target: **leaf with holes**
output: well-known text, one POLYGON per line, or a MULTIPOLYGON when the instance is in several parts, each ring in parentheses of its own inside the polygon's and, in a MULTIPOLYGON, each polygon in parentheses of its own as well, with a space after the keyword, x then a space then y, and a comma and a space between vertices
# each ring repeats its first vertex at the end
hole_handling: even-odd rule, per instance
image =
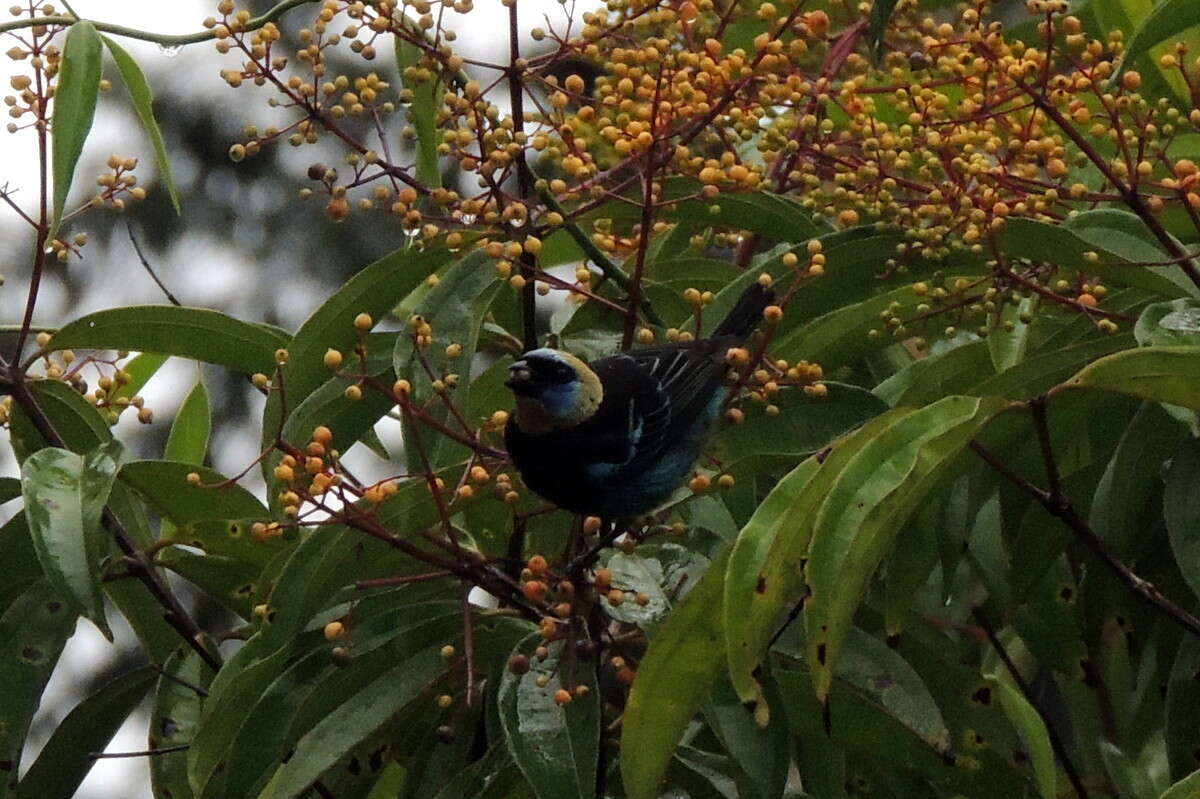
POLYGON ((816 516, 804 577, 810 592, 805 611, 809 656, 812 663, 814 688, 819 699, 826 702, 842 644, 872 575, 902 526, 941 478, 946 475, 978 431, 1009 403, 997 398, 971 398, 952 396, 912 413, 880 433, 855 455, 832 484, 816 516))
POLYGON ((0 618, 0 683, 0 797, 10 796, 9 789, 14 786, 25 739, 47 683, 67 640, 74 631, 77 616, 68 610, 65 597, 46 580, 40 580, 25 590, 0 618))
POLYGON ((742 530, 730 556, 724 592, 724 603, 727 655, 732 683, 743 702, 766 703, 755 675, 781 615, 801 601, 805 590, 801 574, 813 531, 813 521, 827 492, 850 460, 876 436, 914 412, 910 409, 896 409, 869 421, 864 426, 831 445, 831 449, 805 461, 777 483, 742 530))

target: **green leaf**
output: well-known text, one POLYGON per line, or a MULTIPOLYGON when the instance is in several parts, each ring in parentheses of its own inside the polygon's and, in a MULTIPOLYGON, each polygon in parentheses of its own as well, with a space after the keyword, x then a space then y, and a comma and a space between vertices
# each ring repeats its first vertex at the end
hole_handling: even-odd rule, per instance
MULTIPOLYGON (((205 697, 197 692, 195 688, 206 691, 212 680, 213 671, 191 649, 179 649, 164 662, 154 697, 149 727, 148 748, 165 748, 192 743, 198 727, 205 697)), ((193 793, 187 779, 187 750, 182 750, 149 758, 151 783, 156 799, 193 799, 193 793)))
POLYGON ((0 572, 0 613, 25 590, 34 582, 44 575, 40 565, 29 530, 24 510, 20 510, 0 528, 0 563, 4 563, 4 568, 0 572))
POLYGON ((1131 418, 1095 490, 1088 519, 1093 529, 1118 558, 1126 560, 1135 559, 1140 546, 1145 544, 1146 519, 1158 516, 1159 498, 1162 488, 1162 465, 1176 450, 1182 437, 1186 434, 1185 426, 1174 420, 1157 403, 1145 402, 1131 418))
POLYGON ((931 489, 944 477, 977 432, 1008 404, 1003 399, 950 397, 910 414, 879 434, 851 459, 828 492, 816 518, 804 576, 810 592, 805 608, 805 620, 815 689, 819 700, 826 701, 844 637, 875 570, 901 528, 931 489))
MULTIPOLYGON (((438 77, 439 66, 435 63, 432 67, 424 66, 424 51, 416 45, 407 41, 399 35, 394 36, 395 57, 400 74, 402 87, 412 92, 413 99, 408 108, 408 122, 416 129, 417 149, 416 173, 418 180, 430 189, 441 187, 441 177, 437 148, 441 143, 437 127, 437 113, 442 104, 443 86, 438 77), (419 72, 432 73, 428 80, 421 81, 416 79, 419 72)), ((422 36, 422 32, 414 26, 406 25, 406 30, 415 31, 412 35, 422 36)))
POLYGON ((881 382, 873 389, 874 393, 893 407, 928 404, 950 393, 966 393, 969 388, 995 374, 990 348, 985 340, 973 340, 917 360, 881 382))
POLYGON ((1163 729, 1171 775, 1177 779, 1193 770, 1196 763, 1194 753, 1200 745, 1200 729, 1195 722, 1200 713, 1200 682, 1195 678, 1200 671, 1200 639, 1187 635, 1179 646, 1167 680, 1165 703, 1165 724, 1163 729))
POLYGON ((628 799, 655 799, 676 747, 687 725, 700 708, 722 666, 721 648, 725 633, 722 601, 729 549, 725 549, 713 559, 711 566, 698 583, 669 616, 655 636, 640 665, 626 704, 622 727, 620 768, 628 799))
POLYGON ((1148 799, 1157 793, 1149 777, 1141 766, 1111 742, 1101 739, 1099 746, 1106 772, 1116 788, 1119 796, 1123 799, 1148 799))
POLYGON ((1191 293, 1189 286, 1179 283, 1175 268, 1138 265, 1140 261, 1158 262, 1170 257, 1160 249, 1146 244, 1138 235, 1142 220, 1135 218, 1131 224, 1125 212, 1084 212, 1069 225, 1037 221, 1026 218, 1011 218, 1007 220, 1001 237, 1001 247, 1008 257, 1055 264, 1060 267, 1103 278, 1107 285, 1137 287, 1165 297, 1181 297, 1191 293), (1115 239, 1103 230, 1120 224, 1131 229, 1121 239, 1115 239), (1102 214, 1101 218, 1093 220, 1090 214, 1102 214), (1087 253, 1094 253, 1098 258, 1092 259, 1087 253))
POLYGON ((128 53, 109 37, 101 36, 102 41, 112 55, 128 91, 135 111, 154 148, 156 165, 168 193, 173 207, 177 214, 181 214, 181 206, 173 179, 164 141, 154 116, 152 107, 153 99, 149 85, 140 67, 128 53))
MULTIPOLYGON (((1200 489, 1200 441, 1191 437, 1186 437, 1175 452, 1167 472, 1163 498, 1163 513, 1175 561, 1187 583, 1196 594, 1200 596, 1200 489)), ((1143 470, 1153 465, 1142 464, 1143 470)))
MULTIPOLYGON (((785 713, 774 714, 765 728, 758 725, 752 712, 739 699, 728 679, 716 679, 710 699, 704 707, 704 717, 726 751, 746 776, 759 797, 766 799, 783 796, 791 760, 791 738, 785 713)), ((782 707, 783 701, 775 683, 768 678, 764 682, 768 694, 782 707)))
MULTIPOLYGON (((60 381, 42 380, 29 383, 29 388, 39 406, 54 425, 57 432, 62 437, 67 448, 79 453, 86 452, 98 445, 112 439, 112 432, 95 407, 90 404, 70 386, 60 381)), ((20 463, 28 457, 48 444, 28 417, 19 407, 14 408, 11 426, 12 447, 20 463)))
MULTIPOLYGON (((289 407, 296 407, 315 390, 329 379, 329 370, 324 364, 324 354, 330 347, 349 354, 361 334, 354 326, 354 319, 360 313, 367 313, 377 320, 391 310, 428 278, 453 257, 446 249, 424 251, 398 250, 369 265, 349 280, 305 321, 287 346, 289 358, 282 371, 289 407)), ((262 441, 264 447, 272 443, 280 425, 281 401, 278 392, 271 392, 263 414, 262 441)), ((264 459, 263 472, 269 487, 276 483, 272 472, 280 456, 264 459)), ((268 496, 273 497, 276 492, 269 489, 268 496)))
POLYGON ((1147 306, 1139 316, 1134 329, 1135 338, 1141 346, 1200 345, 1200 301, 1190 298, 1181 298, 1173 301, 1157 303, 1147 306))
POLYGON ((1037 311, 1038 299, 1036 295, 1030 298, 1024 299, 1016 305, 1006 303, 995 315, 986 340, 996 373, 1002 372, 1016 365, 1024 359, 1029 341, 1029 335, 1032 323, 1026 324, 1020 321, 1021 314, 1033 314, 1037 311), (1006 325, 1012 325, 1011 331, 1005 329, 1006 325))
POLYGON ((21 484, 19 479, 10 477, 0 477, 0 505, 21 496, 21 484))
POLYGON ((604 599, 602 603, 606 613, 612 618, 625 623, 637 625, 651 635, 661 620, 669 611, 671 604, 663 587, 666 581, 661 562, 651 557, 645 557, 639 552, 628 554, 613 549, 601 564, 612 572, 613 582, 623 590, 644 593, 648 600, 645 605, 627 601, 616 607, 604 599))
MULTIPOLYGON (((510 752, 539 799, 590 799, 594 796, 600 739, 600 699, 593 662, 577 660, 575 666, 575 685, 587 686, 588 692, 562 707, 555 702, 555 693, 561 689, 571 690, 564 661, 565 642, 557 641, 549 645, 550 655, 545 659, 531 658, 529 671, 519 676, 506 669, 502 673, 497 695, 497 710, 510 752), (546 680, 544 685, 538 685, 539 676, 546 680)), ((535 633, 517 644, 512 654, 530 654, 544 639, 535 633)))
POLYGON ((78 612, 91 620, 111 642, 112 636, 105 618, 100 579, 100 562, 109 542, 101 526, 102 512, 115 482, 123 447, 115 440, 98 447, 85 457, 63 449, 47 448, 31 455, 22 466, 22 484, 27 516, 39 560, 49 580, 67 597, 78 612))
POLYGON ((172 424, 164 452, 164 459, 201 465, 207 453, 212 424, 209 398, 202 378, 198 374, 197 381, 184 399, 172 424))
POLYGON ((206 520, 259 519, 269 517, 269 512, 255 496, 238 484, 230 482, 218 472, 192 463, 161 460, 144 460, 125 463, 120 472, 121 482, 138 492, 157 513, 180 525, 206 520), (191 485, 186 478, 191 472, 200 475, 200 485, 191 485))
MULTIPOLYGON (((316 426, 323 425, 329 428, 333 436, 330 446, 344 452, 360 441, 366 446, 374 430, 374 425, 395 406, 389 395, 368 389, 358 400, 348 399, 344 393, 349 381, 336 375, 314 390, 289 415, 283 427, 283 440, 298 442, 309 441, 316 426)), ((392 367, 392 353, 398 333, 378 334, 367 335, 368 354, 362 372, 381 384, 389 387, 395 382, 395 373, 392 367)))
POLYGON ((893 649, 884 642, 853 627, 847 637, 845 650, 835 677, 856 687, 862 696, 869 697, 880 708, 935 751, 941 753, 949 752, 951 745, 950 734, 936 701, 918 672, 893 649))
MULTIPOLYGON (((69 449, 77 453, 87 453, 112 439, 112 431, 95 408, 70 386, 60 381, 42 380, 29 383, 29 390, 69 449)), ((147 653, 156 660, 164 659, 177 645, 178 635, 163 618, 161 608, 141 582, 134 580, 117 580, 104 584, 105 591, 133 628, 147 653)), ((149 547, 153 540, 144 508, 122 484, 113 486, 108 504, 137 546, 149 547)), ((13 450, 20 461, 47 444, 26 414, 18 408, 14 408, 10 428, 13 450)))
POLYGON ((366 684, 361 689, 343 696, 341 704, 322 719, 297 742, 293 756, 281 766, 274 782, 271 796, 275 799, 291 799, 304 793, 313 782, 334 765, 348 752, 381 730, 409 704, 420 697, 429 685, 447 665, 440 653, 441 643, 419 651, 403 653, 396 666, 366 684))
POLYGON ((870 20, 867 38, 874 58, 877 64, 882 55, 884 42, 884 36, 888 23, 898 0, 875 0, 871 9, 870 20))
POLYGON ((1150 14, 1153 8, 1153 0, 1095 0, 1090 7, 1096 18, 1101 30, 1110 31, 1114 30, 1131 31, 1150 14))
POLYGON ((95 762, 89 755, 94 752, 102 752, 125 720, 141 701, 155 681, 158 672, 150 666, 141 666, 121 674, 76 705, 57 727, 20 783, 17 795, 23 799, 40 799, 57 796, 73 796, 95 762))
MULTIPOLYGON (((333 604, 338 589, 356 580, 399 573, 419 567, 425 572, 428 567, 358 530, 333 525, 316 529, 303 536, 274 580, 269 599, 271 608, 275 613, 272 622, 263 629, 262 646, 268 653, 284 647, 320 610, 333 604)), ((398 492, 374 507, 376 521, 395 537, 410 537, 434 525, 438 519, 437 505, 429 500, 428 485, 423 477, 403 481, 398 492)), ((458 465, 442 471, 438 475, 448 483, 463 471, 463 465, 458 465)))
MULTIPOLYGON (((493 796, 492 790, 504 791, 501 795, 508 796, 507 792, 520 778, 520 773, 505 742, 498 741, 490 747, 485 755, 453 778, 436 794, 435 799, 460 799, 464 797, 488 797, 493 796)), ((391 795, 375 797, 374 793, 369 799, 390 799, 391 795)))
POLYGON ((52 133, 53 200, 52 215, 48 237, 53 239, 58 232, 77 163, 93 122, 101 78, 101 40, 94 25, 87 21, 80 21, 71 26, 63 49, 54 98, 52 133))
POLYGON ((685 201, 673 207, 673 215, 677 220, 697 223, 701 225, 752 231, 772 241, 791 242, 819 237, 830 232, 828 228, 813 221, 812 214, 791 198, 767 192, 722 195, 717 203, 712 204, 698 201, 685 201), (715 205, 720 211, 714 214, 711 210, 715 205))
MULTIPOLYGON (((237 559, 213 554, 207 550, 201 556, 180 548, 173 547, 162 550, 156 558, 159 565, 174 572, 243 619, 250 620, 252 616, 256 591, 262 593, 263 582, 269 578, 264 576, 265 569, 258 560, 237 559)), ((283 554, 291 547, 278 547, 272 554, 283 554)), ((174 530, 168 530, 172 536, 177 534, 174 530)))
MULTIPOLYGON (((820 363, 827 369, 850 362, 880 348, 892 339, 885 337, 869 338, 870 331, 880 326, 880 313, 898 303, 901 307, 892 309, 900 316, 914 311, 923 298, 916 296, 909 286, 873 296, 861 302, 839 306, 818 317, 807 320, 789 333, 777 333, 771 354, 791 360, 801 358, 820 363)), ((948 284, 968 274, 957 273, 947 277, 948 284)))
POLYGON ((461 624, 461 606, 453 601, 405 605, 365 617, 352 631, 352 661, 341 668, 330 657, 331 644, 313 635, 304 650, 232 719, 222 719, 214 723, 232 724, 237 733, 228 743, 224 790, 229 796, 253 796, 302 735, 343 702, 351 687, 359 687, 393 670, 396 662, 416 651, 455 639, 461 624))
MULTIPOLYGON (((241 715, 253 702, 270 682, 285 666, 293 653, 288 647, 266 652, 263 646, 263 636, 259 634, 252 637, 230 658, 216 675, 208 689, 209 694, 202 706, 202 712, 186 753, 186 775, 191 791, 198 797, 203 796, 207 785, 223 767, 223 759, 241 722, 241 715)), ((296 639, 289 639, 289 644, 294 644, 296 639)))
POLYGON ((1001 708, 1020 734, 1032 761, 1035 785, 1043 799, 1057 799, 1057 776, 1053 751, 1046 726, 1035 709, 1018 689, 1005 680, 989 678, 988 682, 999 699, 1001 708))
POLYGON ((106 403, 115 403, 121 398, 130 399, 136 396, 169 358, 169 356, 153 353, 141 353, 128 360, 120 369, 129 375, 129 381, 114 386, 110 393, 106 397, 106 403))
MULTIPOLYGON (((1122 57, 1113 74, 1119 74, 1128 69, 1138 69, 1144 78, 1155 77, 1157 83, 1165 88, 1165 83, 1162 79, 1163 74, 1151 53, 1159 44, 1167 44, 1197 25, 1194 3, 1189 0, 1165 0, 1159 2, 1127 41, 1122 57)), ((1180 93, 1181 98, 1187 96, 1185 91, 1180 93)))
POLYGON ((72 321, 55 333, 49 345, 50 350, 83 348, 133 350, 179 356, 221 365, 247 373, 270 373, 274 370, 276 350, 287 346, 287 339, 267 327, 238 320, 216 311, 199 308, 151 305, 122 307, 93 313, 72 321))
POLYGON ((1002 396, 1010 399, 1021 400, 1049 391, 1063 381, 1068 379, 1083 366, 1105 355, 1129 348, 1134 343, 1131 335, 1118 333, 1030 355, 1013 367, 970 386, 958 393, 980 396, 1002 396))
POLYGON ((1121 351, 1097 360, 1080 371, 1064 385, 1071 387, 1088 387, 1121 393, 1185 407, 1194 410, 1200 410, 1200 346, 1156 346, 1121 351))
POLYGON ((1200 770, 1199 770, 1173 784, 1167 791, 1163 793, 1159 799, 1195 799, 1200 796, 1200 770))
MULTIPOLYGON (((446 388, 446 397, 458 408, 469 407, 471 384, 469 373, 484 315, 501 286, 482 251, 476 251, 454 264, 416 305, 413 312, 431 321, 433 330, 433 343, 420 354, 436 376, 455 372, 460 378, 455 386, 446 388), (450 359, 445 352, 452 343, 462 349, 456 358, 450 359)), ((434 394, 429 376, 416 356, 412 336, 403 334, 396 339, 393 361, 396 376, 411 381, 413 402, 422 404, 432 416, 452 427, 461 428, 451 416, 443 401, 434 394)), ((406 436, 422 435, 431 465, 435 468, 464 459, 469 455, 466 449, 443 436, 429 436, 427 428, 417 431, 405 425, 406 436)), ((409 470, 414 472, 424 469, 415 446, 409 450, 409 470)))
POLYGON ((714 445, 723 468, 738 477, 779 469, 790 469, 802 458, 824 447, 831 441, 888 409, 885 403, 867 390, 842 383, 827 382, 828 395, 820 398, 807 397, 802 391, 790 390, 771 398, 779 413, 769 416, 761 406, 748 403, 744 408, 747 418, 741 423, 723 427, 717 434, 714 445))
MULTIPOLYGON (((968 796, 974 799, 1007 799, 1028 794, 1029 780, 1009 756, 1019 742, 995 710, 966 699, 981 687, 977 671, 962 664, 968 652, 943 633, 914 623, 894 648, 860 631, 851 631, 828 708, 829 731, 822 726, 823 709, 810 689, 809 663, 801 656, 803 641, 798 641, 794 652, 782 641, 777 649, 788 656, 771 669, 789 703, 788 719, 800 748, 798 767, 805 786, 816 797, 844 797, 847 774, 874 763, 875 771, 920 778, 919 789, 898 794, 923 799, 928 796, 968 796), (927 733, 938 729, 940 715, 947 714, 950 730, 981 732, 989 748, 947 752, 936 733, 932 740, 927 733), (942 790, 934 791, 926 781, 942 790)), ((800 629, 794 625, 784 637, 799 637, 800 629)), ((873 789, 868 795, 893 796, 873 789)))
POLYGON ((755 675, 780 616, 801 601, 805 591, 801 569, 807 556, 818 508, 847 462, 876 436, 914 411, 910 409, 898 409, 876 417, 817 456, 805 461, 775 485, 741 532, 729 560, 724 593, 724 625, 731 681, 743 702, 766 703, 755 675))
POLYGON ((30 724, 42 698, 42 694, 67 640, 75 629, 76 615, 67 611, 63 596, 46 580, 41 580, 28 587, 0 618, 0 695, 0 797, 8 797, 15 786, 22 750, 30 724))

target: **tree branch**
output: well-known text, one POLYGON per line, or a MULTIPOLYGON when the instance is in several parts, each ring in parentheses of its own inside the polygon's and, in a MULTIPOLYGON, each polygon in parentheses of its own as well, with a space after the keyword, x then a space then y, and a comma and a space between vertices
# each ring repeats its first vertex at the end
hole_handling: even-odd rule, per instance
MULTIPOLYGON (((102 524, 109 532, 126 558, 126 566, 131 576, 142 582, 155 600, 163 609, 163 618, 213 671, 221 669, 222 662, 214 647, 210 649, 208 636, 191 617, 156 570, 150 557, 139 549, 124 526, 108 506, 103 509, 102 524)), ((15 403, 24 411, 48 446, 65 447, 64 440, 29 389, 19 368, 11 365, 8 369, 8 388, 15 403)))
MULTIPOLYGON (((180 35, 160 34, 94 20, 86 20, 91 22, 99 32, 155 43, 165 47, 174 47, 198 43, 215 39, 215 29, 180 35)), ((82 20, 73 15, 49 15, 47 16, 31 17, 0 23, 0 33, 32 27, 57 26, 70 26, 82 20)), ((261 28, 268 23, 274 22, 286 12, 302 5, 315 3, 317 0, 283 0, 263 14, 248 21, 241 31, 252 31, 261 28)))
POLYGON ((1139 597, 1193 635, 1200 636, 1200 620, 1163 595, 1153 584, 1134 573, 1131 568, 1113 554, 1098 535, 1078 514, 1065 496, 1053 497, 1051 493, 1040 488, 1012 470, 1003 460, 976 441, 971 441, 970 448, 1000 474, 1034 498, 1053 516, 1057 518, 1075 533, 1076 537, 1107 565, 1122 582, 1139 597))
POLYGON ((1052 748, 1075 792, 1077 799, 1088 799, 1089 794, 1071 760, 1052 720, 1034 698, 1031 688, 1019 671, 999 639, 993 626, 979 607, 973 607, 972 613, 1024 697, 1035 710, 1045 725, 1052 748))

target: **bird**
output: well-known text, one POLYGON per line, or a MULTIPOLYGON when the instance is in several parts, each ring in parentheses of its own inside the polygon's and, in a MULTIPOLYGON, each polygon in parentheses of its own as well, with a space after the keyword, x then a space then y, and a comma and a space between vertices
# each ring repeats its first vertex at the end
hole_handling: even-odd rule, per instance
POLYGON ((577 514, 614 520, 645 514, 661 506, 684 481, 712 433, 726 394, 727 352, 743 343, 752 334, 767 307, 774 303, 775 293, 761 282, 751 283, 710 337, 608 355, 588 363, 570 352, 544 347, 525 352, 509 368, 505 384, 515 396, 516 407, 505 425, 504 436, 508 455, 530 490, 559 507, 577 514))

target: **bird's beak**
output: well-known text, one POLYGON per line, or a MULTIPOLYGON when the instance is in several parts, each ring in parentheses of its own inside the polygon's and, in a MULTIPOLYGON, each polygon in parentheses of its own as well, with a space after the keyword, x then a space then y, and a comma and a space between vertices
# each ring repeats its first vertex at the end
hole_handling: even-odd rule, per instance
POLYGON ((527 363, 523 360, 518 360, 509 367, 508 374, 508 378, 505 382, 505 386, 516 393, 522 393, 522 389, 528 388, 532 380, 532 373, 527 363))

